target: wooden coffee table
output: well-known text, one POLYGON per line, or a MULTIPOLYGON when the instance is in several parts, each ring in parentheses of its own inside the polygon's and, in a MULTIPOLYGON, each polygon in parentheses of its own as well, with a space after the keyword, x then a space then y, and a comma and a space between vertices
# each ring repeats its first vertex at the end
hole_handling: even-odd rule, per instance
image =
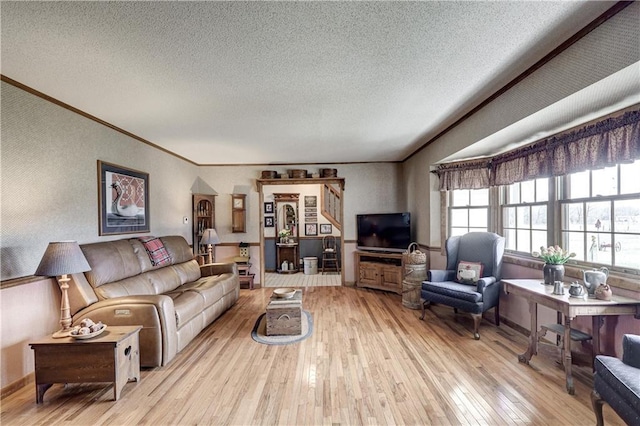
POLYGON ((106 330, 98 336, 85 340, 77 340, 72 337, 56 338, 48 337, 29 344, 35 353, 35 369, 36 403, 42 403, 45 392, 55 383, 74 383, 107 382, 114 383, 114 400, 118 400, 122 389, 127 382, 131 380, 140 381, 139 344, 139 331, 142 326, 108 326, 106 330))
POLYGON ((302 316, 302 290, 299 289, 295 291, 294 296, 288 299, 284 299, 273 296, 272 297, 266 309, 266 336, 283 335, 300 335, 302 332, 301 314, 302 316))

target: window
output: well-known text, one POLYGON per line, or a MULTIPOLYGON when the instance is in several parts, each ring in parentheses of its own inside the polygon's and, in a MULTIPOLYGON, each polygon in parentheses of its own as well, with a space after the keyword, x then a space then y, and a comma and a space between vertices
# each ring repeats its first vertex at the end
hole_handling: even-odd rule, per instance
POLYGON ((502 224, 503 234, 506 240, 505 249, 529 253, 547 245, 548 204, 549 198, 549 178, 539 179, 516 183, 501 187, 503 202, 501 207, 502 215, 502 224))
POLYGON ((434 172, 438 175, 441 194, 442 221, 441 235, 452 236, 475 230, 490 230, 506 237, 506 251, 521 253, 528 256, 541 246, 558 245, 576 254, 569 262, 584 268, 607 266, 619 281, 637 283, 636 277, 640 276, 640 160, 637 156, 637 136, 640 131, 640 112, 635 105, 628 110, 605 117, 591 124, 573 129, 493 157, 439 164, 434 172), (484 186, 490 189, 483 191, 459 190, 455 188, 484 186), (485 195, 482 202, 474 201, 475 192, 485 195), (534 179, 538 177, 555 176, 542 179, 534 179))
POLYGON ((576 260, 592 263, 602 264, 623 270, 630 269, 640 270, 640 160, 633 163, 570 174, 564 180, 564 195, 560 201, 560 230, 562 242, 568 250, 576 253, 576 260))
POLYGON ((451 236, 464 234, 473 231, 488 231, 489 209, 489 189, 479 189, 477 190, 456 190, 450 191, 449 225, 449 235, 451 236))

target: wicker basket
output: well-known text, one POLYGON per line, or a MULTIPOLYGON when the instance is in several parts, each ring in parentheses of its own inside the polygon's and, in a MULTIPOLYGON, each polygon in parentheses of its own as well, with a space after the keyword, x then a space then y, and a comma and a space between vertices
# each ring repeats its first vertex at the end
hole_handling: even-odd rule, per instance
POLYGON ((405 265, 413 265, 426 264, 426 254, 417 249, 419 245, 413 241, 408 247, 407 251, 404 252, 403 255, 405 265))
POLYGON ((290 169, 289 172, 290 177, 296 179, 302 179, 307 178, 307 170, 303 169, 290 169))
POLYGON ((337 169, 336 169, 323 168, 319 170, 320 172, 320 177, 325 178, 337 177, 337 169))
POLYGON ((265 170, 261 172, 261 178, 264 179, 273 179, 277 178, 277 172, 272 170, 265 170))

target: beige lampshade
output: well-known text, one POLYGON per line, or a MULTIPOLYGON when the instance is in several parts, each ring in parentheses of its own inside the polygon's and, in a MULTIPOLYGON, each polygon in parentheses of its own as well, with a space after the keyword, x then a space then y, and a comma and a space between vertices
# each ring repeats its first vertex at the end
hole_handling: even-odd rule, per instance
POLYGON ((58 242, 50 242, 34 275, 41 276, 58 276, 83 272, 87 271, 91 269, 84 255, 76 241, 62 241, 58 242))
POLYGON ((215 244, 213 245, 220 243, 220 240, 218 235, 215 229, 211 228, 207 228, 203 233, 200 243, 201 244, 205 245, 206 244, 215 244))

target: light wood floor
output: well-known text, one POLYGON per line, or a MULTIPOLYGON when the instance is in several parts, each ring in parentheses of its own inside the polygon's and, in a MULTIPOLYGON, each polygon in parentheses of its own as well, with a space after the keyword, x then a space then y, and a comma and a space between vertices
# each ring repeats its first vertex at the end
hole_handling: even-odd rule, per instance
MULTIPOLYGON (((525 351, 526 338, 503 324, 498 329, 485 319, 481 325, 481 341, 472 340, 472 320, 464 314, 455 315, 450 308, 435 306, 428 313, 425 322, 418 320, 419 312, 402 308, 399 295, 348 287, 311 287, 303 290, 303 306, 313 315, 314 329, 312 336, 303 342, 286 346, 268 346, 254 342, 250 336, 255 320, 263 311, 272 289, 242 290, 239 302, 203 332, 166 367, 143 370, 141 382, 126 384, 119 402, 111 401, 112 387, 101 384, 54 386, 46 393, 44 404, 36 406, 33 383, 2 400, 2 425, 167 425, 171 424, 236 425, 266 424, 315 425, 404 424, 435 425, 484 424, 591 425, 595 423, 589 399, 591 385, 591 368, 577 368, 576 396, 565 393, 563 372, 550 356, 534 356, 531 367, 518 363, 517 354, 525 351)), ((605 419, 608 425, 621 425, 621 420, 605 405, 605 419)))

